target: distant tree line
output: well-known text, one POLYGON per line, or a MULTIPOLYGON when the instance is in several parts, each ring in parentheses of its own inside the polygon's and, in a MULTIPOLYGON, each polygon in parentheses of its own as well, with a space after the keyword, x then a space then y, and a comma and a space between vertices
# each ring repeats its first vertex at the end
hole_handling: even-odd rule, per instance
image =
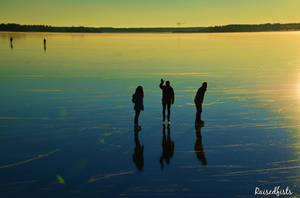
POLYGON ((13 23, 3 24, 4 23, 0 24, 0 31, 4 31, 21 32, 100 32, 99 28, 80 27, 56 27, 45 25, 22 25, 13 23))
POLYGON ((182 27, 180 28, 172 27, 144 28, 124 28, 102 27, 97 28, 93 27, 82 27, 84 26, 76 27, 57 27, 45 25, 23 25, 12 23, 4 24, 3 22, 0 26, 0 31, 19 32, 59 32, 82 33, 165 33, 169 32, 178 33, 206 33, 229 32, 252 32, 275 31, 293 31, 300 30, 300 23, 296 23, 282 24, 279 23, 271 24, 272 23, 252 25, 250 24, 242 25, 244 24, 236 24, 220 26, 202 27, 182 27))
POLYGON ((254 25, 248 24, 245 25, 241 24, 234 24, 230 25, 220 26, 207 27, 199 29, 195 28, 187 29, 181 29, 176 32, 216 32, 214 33, 221 32, 255 32, 274 31, 295 31, 300 30, 300 23, 294 23, 284 24, 276 23, 274 24, 268 23, 266 24, 252 24, 254 25))

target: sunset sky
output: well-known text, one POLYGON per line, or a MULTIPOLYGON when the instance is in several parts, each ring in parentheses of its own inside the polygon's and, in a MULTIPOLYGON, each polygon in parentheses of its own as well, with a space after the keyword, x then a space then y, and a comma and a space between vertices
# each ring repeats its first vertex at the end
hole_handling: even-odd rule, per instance
POLYGON ((300 0, 42 0, 1 0, 0 7, 0 23, 41 24, 60 26, 70 26, 117 27, 156 27, 177 26, 178 22, 184 23, 181 26, 205 26, 231 24, 240 24, 273 23, 277 22, 281 23, 300 22, 300 14, 299 10, 300 4, 300 0))

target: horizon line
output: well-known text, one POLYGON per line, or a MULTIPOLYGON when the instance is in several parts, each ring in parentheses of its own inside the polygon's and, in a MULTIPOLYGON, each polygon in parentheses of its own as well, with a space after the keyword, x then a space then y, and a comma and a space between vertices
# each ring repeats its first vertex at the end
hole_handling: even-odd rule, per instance
POLYGON ((123 29, 138 28, 201 28, 216 27, 234 25, 260 25, 273 24, 271 25, 278 24, 300 24, 300 22, 289 22, 281 23, 277 22, 269 23, 271 22, 261 23, 239 23, 221 24, 217 25, 201 26, 159 26, 139 26, 141 27, 135 26, 130 26, 126 27, 122 26, 116 27, 118 26, 90 26, 76 25, 72 25, 62 26, 58 25, 40 24, 24 24, 13 22, 6 22, 8 23, 1 22, 0 25, 5 25, 12 24, 24 26, 39 26, 58 27, 75 27, 94 28, 119 28, 123 29))

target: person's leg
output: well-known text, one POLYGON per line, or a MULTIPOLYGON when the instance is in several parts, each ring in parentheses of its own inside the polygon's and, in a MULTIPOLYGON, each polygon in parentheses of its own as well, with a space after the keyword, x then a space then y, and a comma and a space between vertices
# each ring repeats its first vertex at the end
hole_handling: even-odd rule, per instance
POLYGON ((171 111, 170 113, 171 103, 169 103, 167 104, 168 114, 168 121, 170 121, 170 117, 171 111))
POLYGON ((200 107, 197 103, 196 106, 196 111, 197 109, 196 114, 196 122, 199 122, 201 118, 200 117, 200 113, 201 115, 200 111, 200 107))
POLYGON ((134 121, 136 126, 138 126, 138 122, 140 111, 141 110, 135 110, 135 116, 134 121))
POLYGON ((202 111, 202 103, 199 107, 199 121, 201 122, 202 121, 201 117, 202 111))
POLYGON ((163 102, 162 105, 163 103, 163 123, 165 120, 165 113, 166 107, 166 103, 163 102))

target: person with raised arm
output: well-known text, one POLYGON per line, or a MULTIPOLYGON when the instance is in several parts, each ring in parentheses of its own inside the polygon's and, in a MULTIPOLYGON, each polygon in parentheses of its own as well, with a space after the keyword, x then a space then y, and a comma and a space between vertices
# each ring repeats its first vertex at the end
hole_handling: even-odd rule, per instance
POLYGON ((159 86, 162 90, 162 97, 163 115, 163 122, 165 122, 165 115, 166 107, 168 112, 167 118, 169 125, 170 123, 171 105, 174 104, 175 97, 174 96, 174 91, 172 87, 170 85, 170 81, 166 81, 166 85, 162 85, 164 84, 164 80, 162 79, 161 78, 161 82, 159 86))

